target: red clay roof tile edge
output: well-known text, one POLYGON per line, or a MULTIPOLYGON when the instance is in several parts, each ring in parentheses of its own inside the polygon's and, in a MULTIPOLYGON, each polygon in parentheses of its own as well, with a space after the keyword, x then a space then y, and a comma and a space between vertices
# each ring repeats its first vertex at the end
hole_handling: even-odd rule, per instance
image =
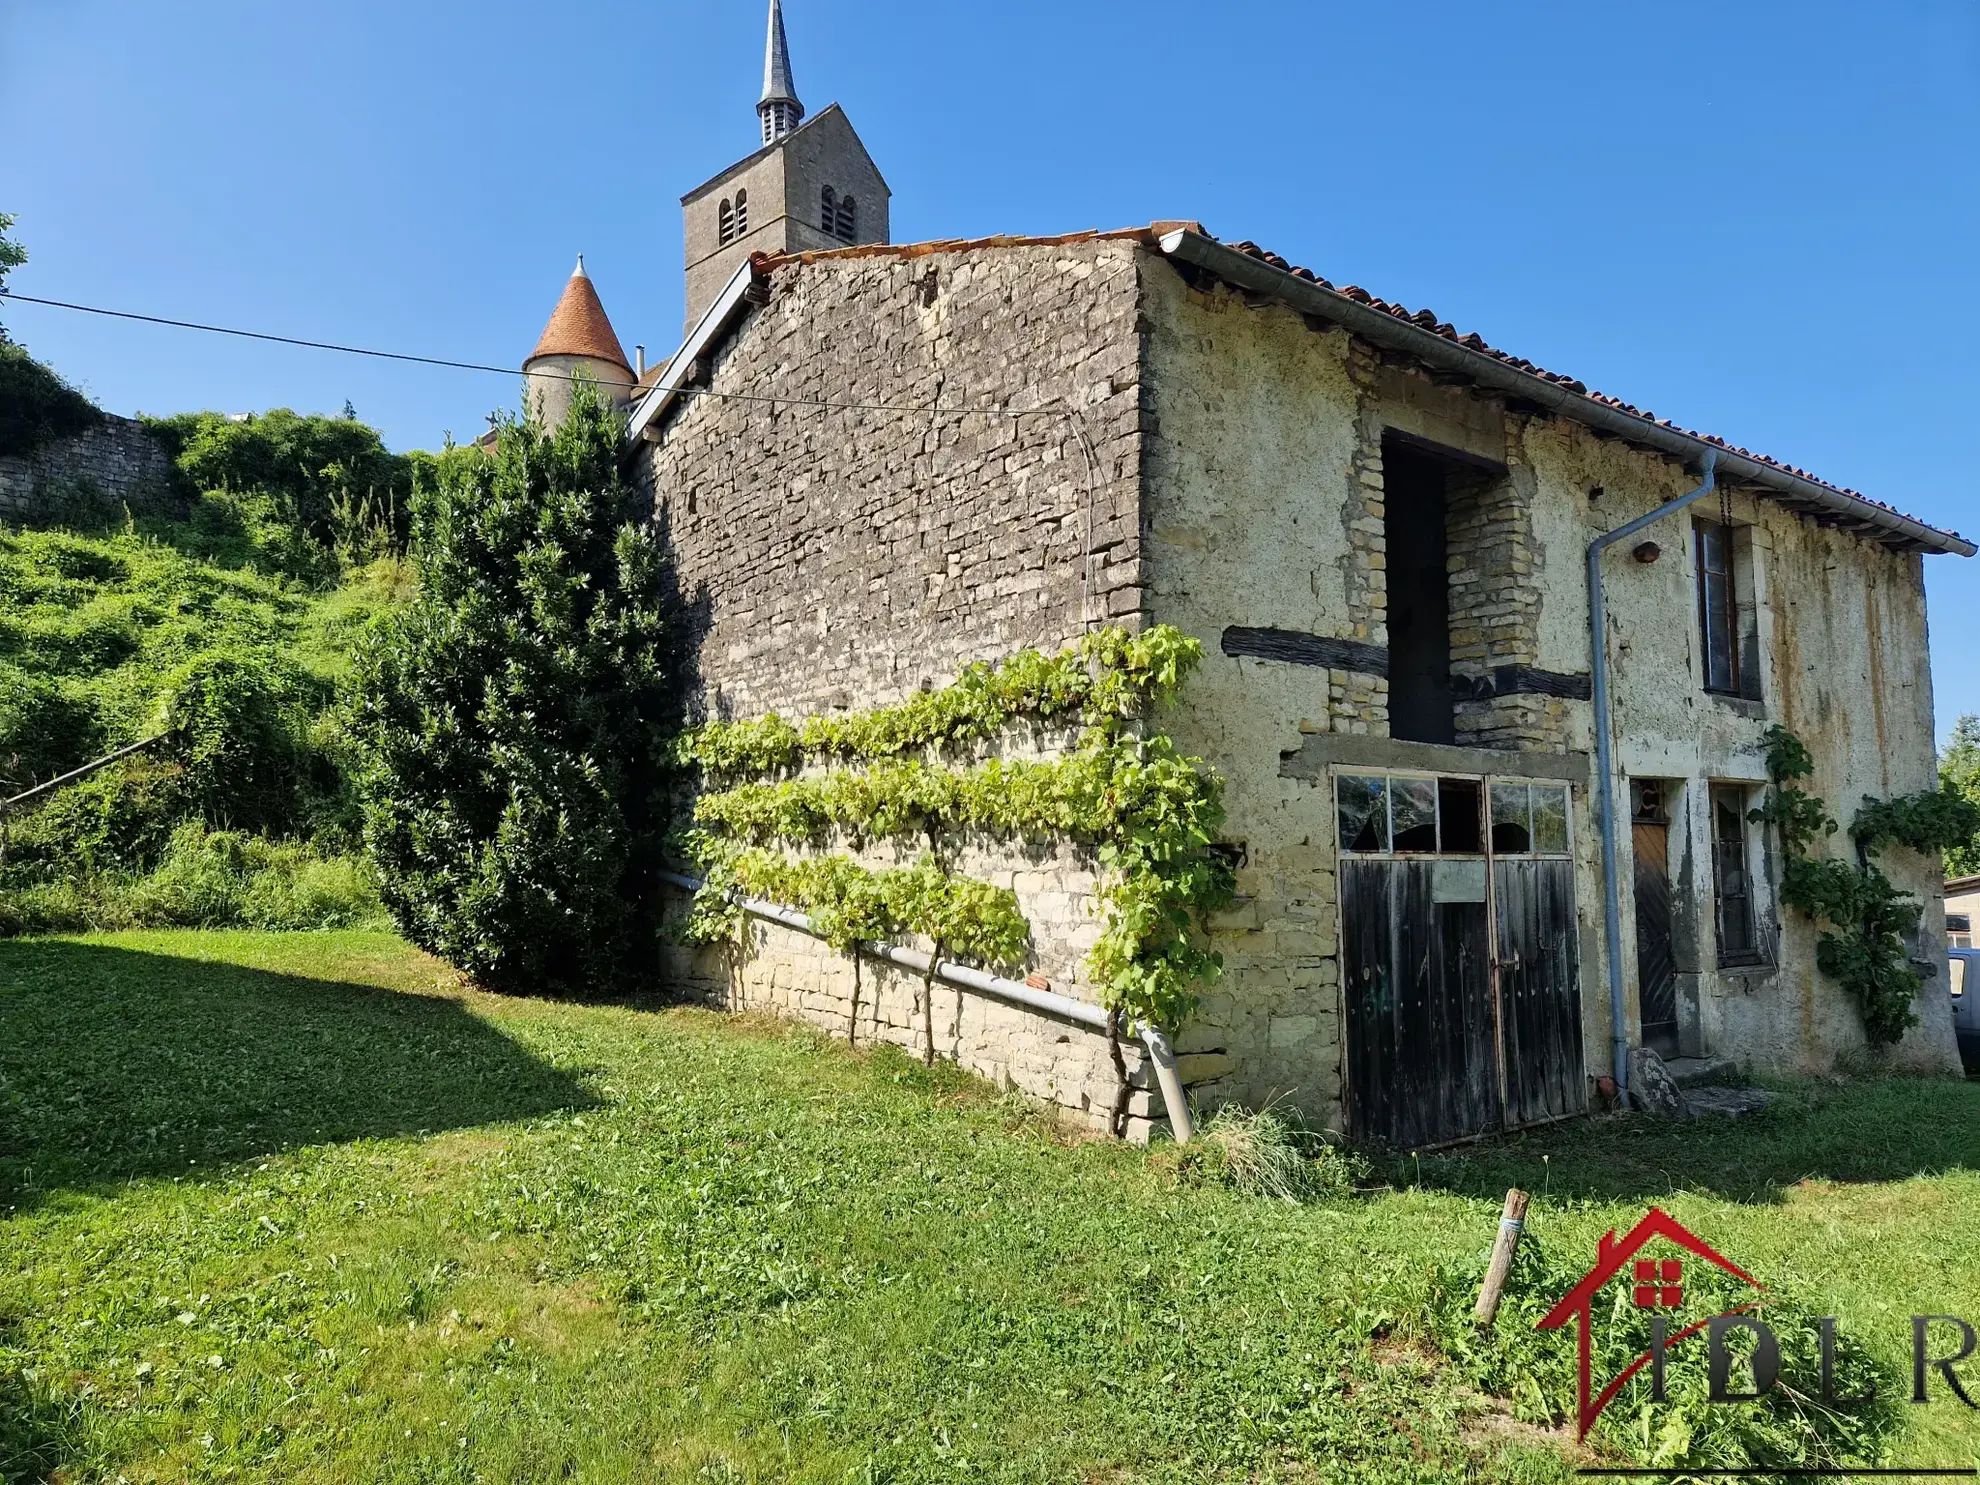
MULTIPOLYGON (((1461 334, 1428 309, 1413 312, 1384 300, 1355 285, 1340 286, 1249 241, 1243 240, 1222 245, 1306 282, 1420 328, 1615 411, 1781 471, 1963 545, 1972 545, 1956 532, 1939 528, 1853 489, 1823 479, 1799 467, 1727 442, 1723 438, 1683 427, 1620 399, 1588 388, 1585 383, 1494 347, 1474 332, 1461 334)), ((943 253, 1010 247, 1042 247, 1124 240, 1155 246, 1160 238, 1178 230, 1190 231, 1219 242, 1193 220, 1156 221, 1145 227, 1106 230, 1094 229, 1050 236, 1000 235, 976 238, 943 239, 901 244, 874 244, 774 255, 756 255, 753 261, 760 273, 826 261, 875 257, 913 258, 943 253)))

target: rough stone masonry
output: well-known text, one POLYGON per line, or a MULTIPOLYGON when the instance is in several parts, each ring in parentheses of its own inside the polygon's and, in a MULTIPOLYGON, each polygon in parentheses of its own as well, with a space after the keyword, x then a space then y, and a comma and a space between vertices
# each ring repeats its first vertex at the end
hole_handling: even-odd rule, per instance
MULTIPOLYGON (((1417 364, 1409 354, 1167 258, 1145 231, 1065 239, 868 247, 759 260, 761 303, 698 353, 692 386, 649 426, 631 457, 675 552, 694 642, 695 705, 708 717, 802 716, 879 706, 1026 645, 1057 649, 1097 623, 1172 623, 1200 639, 1209 658, 1163 726, 1222 774, 1240 899, 1210 930, 1227 968, 1179 1039, 1188 1079, 1205 1102, 1287 1099, 1327 1121, 1346 1117, 1349 994, 1344 962, 1333 780, 1341 769, 1544 782, 1568 788, 1582 1065, 1601 1071, 1610 1037, 1599 870, 1590 802, 1593 733, 1583 552, 1590 538, 1690 488, 1681 460, 1417 364), (1453 470, 1446 507, 1451 742, 1395 736, 1391 584, 1384 441, 1399 438, 1453 470)), ((1823 1071, 1864 1053, 1861 1025, 1840 989, 1814 973, 1813 926, 1778 911, 1763 840, 1742 843, 1763 957, 1729 964, 1713 948, 1713 787, 1760 788, 1764 729, 1775 720, 1801 735, 1818 757, 1817 789, 1845 819, 1861 799, 1931 786, 1933 767, 1920 557, 1740 487, 1725 502, 1737 527, 1754 694, 1722 697, 1701 688, 1691 542, 1674 519, 1665 561, 1618 570, 1611 590, 1619 765, 1667 786, 1685 1048, 1765 1070, 1823 1071)), ((674 967, 721 1001, 797 1014, 843 1034, 918 1044, 914 977, 848 961, 801 934, 757 925, 738 954, 682 956, 674 967)), ((969 996, 937 1016, 943 1053, 1097 1123, 1117 1086, 1102 1038, 969 996)), ((1035 971, 1055 988, 1092 999, 1078 960, 1092 932, 1093 864, 1071 851, 971 843, 970 874, 1013 887, 1036 931, 1035 971)), ((1950 1021, 1927 995, 1923 1023, 1889 1059, 1918 1066, 1951 1065, 1950 1021)), ((1892 859, 1892 874, 1929 904, 1923 942, 1935 936, 1938 890, 1930 862, 1892 859)), ((1621 955, 1635 952, 1626 894, 1621 955)))
POLYGON ((79 514, 112 515, 126 507, 135 514, 184 514, 173 481, 173 465, 167 453, 138 420, 105 413, 93 427, 43 446, 27 457, 0 457, 0 519, 24 524, 79 514))

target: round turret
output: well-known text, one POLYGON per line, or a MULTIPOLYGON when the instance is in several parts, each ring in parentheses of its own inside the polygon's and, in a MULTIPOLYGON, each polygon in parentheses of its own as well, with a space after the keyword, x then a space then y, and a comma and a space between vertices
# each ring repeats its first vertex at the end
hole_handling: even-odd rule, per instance
POLYGON ((530 417, 546 430, 558 427, 569 408, 576 378, 589 379, 621 415, 629 405, 635 378, 621 345, 586 272, 582 255, 532 354, 524 362, 526 405, 530 417))

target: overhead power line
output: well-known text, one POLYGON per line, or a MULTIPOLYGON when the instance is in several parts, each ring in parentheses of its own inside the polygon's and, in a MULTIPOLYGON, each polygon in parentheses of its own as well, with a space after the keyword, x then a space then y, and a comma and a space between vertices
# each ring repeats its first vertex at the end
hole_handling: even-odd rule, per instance
MULTIPOLYGON (((569 373, 560 371, 542 372, 328 342, 61 301, 0 290, 0 299, 56 308, 80 313, 272 343, 380 359, 509 376, 563 379, 569 373)), ((1050 403, 1027 409, 930 405, 914 406, 841 401, 684 387, 676 395, 826 409, 960 416, 973 414, 1018 417, 1055 410, 1050 403)))

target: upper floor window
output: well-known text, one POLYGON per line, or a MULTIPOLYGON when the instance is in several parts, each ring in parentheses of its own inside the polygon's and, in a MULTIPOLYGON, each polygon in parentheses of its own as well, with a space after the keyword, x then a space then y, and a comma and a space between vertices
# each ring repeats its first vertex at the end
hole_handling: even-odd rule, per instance
POLYGON ((850 242, 857 237, 857 209, 855 199, 851 194, 840 197, 837 205, 835 230, 837 237, 850 242))
POLYGON ((726 244, 732 241, 736 235, 735 213, 732 201, 728 198, 722 198, 718 210, 718 236, 720 244, 726 244))
POLYGON ((836 233, 836 223, 837 201, 836 193, 831 186, 827 185, 821 188, 820 201, 820 229, 827 233, 836 233))
POLYGON ((1700 519, 1694 523, 1696 546, 1698 595, 1705 690, 1730 695, 1744 695, 1741 658, 1740 585, 1734 527, 1700 519))
POLYGON ((747 189, 739 189, 734 199, 734 235, 739 238, 747 234, 748 230, 747 207, 747 189))

